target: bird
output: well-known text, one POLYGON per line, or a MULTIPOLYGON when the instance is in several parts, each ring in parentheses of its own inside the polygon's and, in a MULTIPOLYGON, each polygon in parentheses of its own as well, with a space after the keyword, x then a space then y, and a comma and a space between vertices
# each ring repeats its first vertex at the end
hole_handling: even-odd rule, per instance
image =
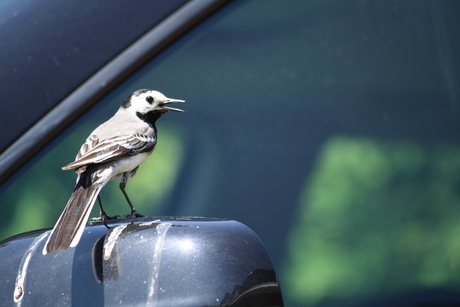
POLYGON ((96 199, 99 201, 101 215, 99 219, 104 223, 107 219, 116 218, 106 214, 100 201, 99 192, 110 180, 120 180, 119 186, 131 209, 130 217, 141 217, 132 204, 125 190, 128 179, 134 175, 139 167, 151 154, 154 150, 157 142, 157 133, 156 122, 161 116, 170 111, 183 112, 183 110, 171 107, 170 104, 184 102, 184 100, 168 98, 160 92, 147 89, 139 89, 126 98, 114 116, 96 128, 89 136, 81 147, 74 161, 63 167, 63 171, 74 169, 78 175, 74 190, 63 211, 51 232, 44 246, 42 254, 46 255, 54 251, 64 251, 71 247, 75 247, 79 242, 96 199))

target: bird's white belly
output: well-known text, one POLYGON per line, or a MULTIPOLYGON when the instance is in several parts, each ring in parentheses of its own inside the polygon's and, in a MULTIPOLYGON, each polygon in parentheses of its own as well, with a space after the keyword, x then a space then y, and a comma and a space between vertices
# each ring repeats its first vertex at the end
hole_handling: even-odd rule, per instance
POLYGON ((143 153, 132 156, 124 159, 119 160, 113 164, 113 174, 112 179, 114 179, 119 175, 126 172, 130 171, 137 167, 141 164, 150 156, 151 152, 149 153, 143 153))

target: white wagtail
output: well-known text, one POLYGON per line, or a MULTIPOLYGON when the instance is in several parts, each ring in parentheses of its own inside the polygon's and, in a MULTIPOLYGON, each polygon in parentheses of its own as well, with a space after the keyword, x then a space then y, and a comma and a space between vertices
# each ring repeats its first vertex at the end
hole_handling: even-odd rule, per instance
POLYGON ((131 216, 140 217, 125 191, 127 180, 134 175, 140 164, 144 162, 154 150, 157 140, 157 130, 155 126, 156 120, 168 111, 184 112, 183 110, 170 107, 169 104, 185 101, 176 99, 169 99, 159 92, 145 89, 135 92, 126 99, 113 117, 95 129, 82 146, 76 157, 75 161, 63 167, 63 170, 75 169, 78 176, 75 188, 65 208, 53 229, 43 249, 43 255, 56 250, 65 250, 69 247, 75 247, 79 242, 96 199, 98 198, 101 211, 101 219, 104 223, 109 216, 105 213, 100 202, 99 193, 106 183, 112 180, 120 180, 120 187, 131 209, 131 216))

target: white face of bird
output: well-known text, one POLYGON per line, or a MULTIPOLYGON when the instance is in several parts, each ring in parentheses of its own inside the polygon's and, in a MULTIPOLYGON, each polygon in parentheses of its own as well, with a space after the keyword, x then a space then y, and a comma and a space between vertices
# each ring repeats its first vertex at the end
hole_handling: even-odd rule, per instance
POLYGON ((138 90, 131 95, 123 104, 122 107, 134 113, 146 114, 150 112, 155 111, 165 112, 170 111, 183 112, 183 110, 175 108, 169 106, 169 104, 175 103, 184 102, 184 100, 174 99, 168 98, 161 93, 157 91, 149 90, 138 90))

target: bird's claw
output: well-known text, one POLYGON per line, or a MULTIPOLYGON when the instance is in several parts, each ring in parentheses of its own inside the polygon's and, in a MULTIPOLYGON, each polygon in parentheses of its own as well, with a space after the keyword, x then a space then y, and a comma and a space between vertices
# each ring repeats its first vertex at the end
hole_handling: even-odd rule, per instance
POLYGON ((128 214, 124 215, 126 219, 131 219, 143 217, 145 216, 136 212, 138 211, 132 211, 131 214, 128 214))

